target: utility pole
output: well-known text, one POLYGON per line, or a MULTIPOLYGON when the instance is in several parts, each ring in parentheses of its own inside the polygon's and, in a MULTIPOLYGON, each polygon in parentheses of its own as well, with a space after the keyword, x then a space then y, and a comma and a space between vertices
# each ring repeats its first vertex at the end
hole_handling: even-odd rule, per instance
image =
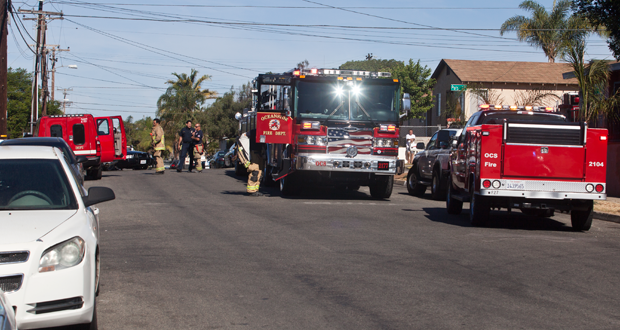
POLYGON ((0 0, 0 139, 6 139, 8 134, 7 125, 8 95, 8 66, 7 55, 8 51, 7 46, 8 26, 9 16, 10 0, 0 0))
POLYGON ((63 92, 63 102, 62 100, 63 108, 63 115, 66 114, 66 106, 69 105, 69 106, 73 103, 69 101, 67 101, 66 97, 68 93, 68 91, 73 91, 73 89, 72 88, 60 89, 61 88, 57 89, 60 91, 61 89, 63 92))
POLYGON ((32 93, 33 97, 31 109, 31 114, 30 133, 33 134, 33 126, 38 117, 38 80, 39 68, 41 68, 42 91, 43 115, 47 115, 47 102, 49 93, 47 83, 47 78, 48 74, 47 69, 47 52, 44 48, 47 25, 47 20, 56 19, 50 16, 60 16, 56 18, 62 19, 63 13, 43 11, 43 0, 39 0, 38 10, 26 10, 20 9, 18 12, 38 15, 37 19, 23 19, 26 20, 37 20, 37 40, 35 56, 34 71, 32 93))
POLYGON ((51 99, 55 101, 55 75, 56 69, 55 65, 58 60, 56 57, 56 52, 69 51, 70 51, 69 47, 66 49, 61 49, 60 50, 59 45, 51 45, 52 57, 51 56, 50 60, 52 63, 52 68, 51 72, 52 76, 51 95, 51 99))

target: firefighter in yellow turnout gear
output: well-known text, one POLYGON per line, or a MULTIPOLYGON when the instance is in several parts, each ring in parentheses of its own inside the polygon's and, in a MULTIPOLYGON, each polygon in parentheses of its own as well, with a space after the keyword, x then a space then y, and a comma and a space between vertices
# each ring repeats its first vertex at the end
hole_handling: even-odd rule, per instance
POLYGON ((249 159, 250 152, 249 151, 249 139, 245 132, 239 138, 236 147, 236 155, 239 159, 239 162, 245 166, 248 172, 247 192, 252 196, 263 196, 263 194, 259 192, 259 188, 262 174, 258 164, 251 163, 249 159))
POLYGON ((154 149, 154 153, 153 155, 156 161, 156 169, 155 167, 156 174, 164 174, 165 172, 164 161, 163 163, 162 153, 165 149, 164 138, 164 132, 160 124, 160 119, 156 118, 153 121, 153 128, 151 133, 152 141, 152 145, 154 149))

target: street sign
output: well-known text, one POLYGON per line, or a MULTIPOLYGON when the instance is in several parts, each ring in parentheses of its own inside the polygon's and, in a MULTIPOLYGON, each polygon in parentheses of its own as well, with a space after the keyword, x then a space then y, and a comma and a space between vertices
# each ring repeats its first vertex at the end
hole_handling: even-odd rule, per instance
POLYGON ((462 84, 451 84, 451 91, 462 91, 466 89, 467 87, 466 85, 462 84))

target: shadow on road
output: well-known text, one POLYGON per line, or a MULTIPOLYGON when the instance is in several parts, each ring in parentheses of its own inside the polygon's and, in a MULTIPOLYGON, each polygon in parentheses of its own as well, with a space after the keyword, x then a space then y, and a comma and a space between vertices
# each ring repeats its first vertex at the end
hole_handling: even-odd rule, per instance
MULTIPOLYGON (((551 218, 530 216, 518 212, 496 211, 492 211, 489 220, 485 226, 487 228, 504 229, 556 231, 572 231, 572 227, 568 226, 564 223, 551 218)), ((427 213, 426 217, 432 221, 463 227, 472 227, 469 221, 469 210, 465 207, 460 215, 452 215, 448 214, 445 208, 423 208, 422 210, 427 213)), ((402 211, 417 211, 415 210, 405 209, 402 211)))

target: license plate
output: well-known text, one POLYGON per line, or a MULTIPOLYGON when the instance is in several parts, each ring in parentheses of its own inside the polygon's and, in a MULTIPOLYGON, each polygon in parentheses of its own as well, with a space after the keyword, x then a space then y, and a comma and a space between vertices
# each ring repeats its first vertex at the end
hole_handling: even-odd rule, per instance
POLYGON ((146 164, 147 161, 145 160, 140 160, 140 164, 146 164))
POLYGON ((506 189, 517 190, 524 190, 525 188, 525 182, 523 181, 506 181, 506 189))
POLYGON ((387 170, 385 171, 389 170, 389 162, 378 162, 378 170, 387 170))

